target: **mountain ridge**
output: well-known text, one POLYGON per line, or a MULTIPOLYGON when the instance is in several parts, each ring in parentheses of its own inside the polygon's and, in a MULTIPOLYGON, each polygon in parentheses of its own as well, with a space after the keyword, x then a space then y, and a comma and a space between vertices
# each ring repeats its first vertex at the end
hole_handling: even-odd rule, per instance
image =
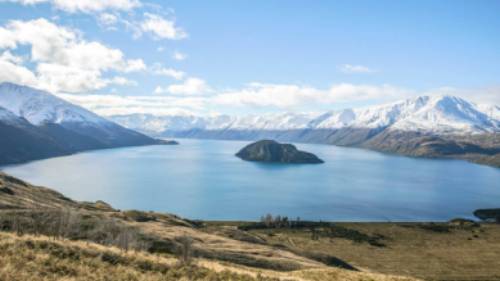
POLYGON ((459 97, 446 96, 423 96, 382 105, 355 109, 347 109, 314 114, 308 113, 285 113, 238 117, 223 115, 212 117, 182 116, 160 116, 136 114, 128 116, 112 116, 111 119, 123 125, 155 136, 208 139, 247 140, 272 139, 280 141, 329 144, 343 146, 360 147, 383 152, 399 154, 416 157, 449 158, 457 158, 500 167, 500 106, 475 105, 459 97))
POLYGON ((56 156, 66 155, 87 150, 139 145, 161 144, 165 142, 150 137, 143 134, 121 126, 81 107, 70 103, 47 92, 24 86, 5 82, 0 84, 0 132, 2 136, 0 143, 0 165, 19 163, 56 156))
POLYGON ((277 113, 271 114, 239 116, 219 115, 211 117, 205 117, 190 115, 185 116, 173 115, 159 116, 148 114, 114 115, 110 119, 129 127, 146 132, 160 134, 165 131, 179 131, 196 129, 209 130, 282 130, 305 129, 339 129, 348 127, 353 128, 379 128, 393 126, 399 130, 414 130, 415 124, 426 125, 418 129, 422 131, 438 133, 469 133, 500 132, 500 108, 496 106, 479 106, 456 97, 450 96, 422 96, 416 98, 375 106, 318 113, 277 113))

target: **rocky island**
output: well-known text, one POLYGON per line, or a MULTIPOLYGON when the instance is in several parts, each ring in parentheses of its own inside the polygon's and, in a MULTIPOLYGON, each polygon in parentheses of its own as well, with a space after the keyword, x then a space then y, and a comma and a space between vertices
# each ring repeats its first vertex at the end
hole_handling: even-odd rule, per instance
POLYGON ((174 140, 169 140, 159 139, 158 142, 159 140, 159 144, 166 145, 179 145, 179 142, 178 142, 174 140))
POLYGON ((236 156, 247 161, 265 162, 282 163, 287 163, 306 164, 304 163, 315 164, 324 163, 324 161, 320 159, 315 155, 311 153, 298 150, 293 144, 282 144, 272 140, 262 140, 253 143, 246 146, 237 153, 236 156))

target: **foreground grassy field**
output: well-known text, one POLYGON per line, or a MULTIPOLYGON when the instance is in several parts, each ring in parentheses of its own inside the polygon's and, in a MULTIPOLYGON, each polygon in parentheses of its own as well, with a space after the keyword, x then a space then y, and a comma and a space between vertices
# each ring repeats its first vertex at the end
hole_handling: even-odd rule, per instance
POLYGON ((114 209, 104 202, 76 202, 48 188, 37 187, 0 172, 0 280, 244 280, 462 280, 500 280, 500 225, 462 221, 447 223, 328 223, 279 220, 271 224, 244 222, 204 222, 187 220, 174 215, 132 210, 124 211, 114 209))
POLYGON ((271 245, 243 239, 236 239, 224 234, 211 233, 203 222, 190 221, 173 215, 148 212, 115 210, 104 202, 76 202, 50 189, 34 186, 0 172, 0 280, 30 281, 35 280, 221 280, 348 280, 356 281, 383 280, 416 280, 411 278, 357 270, 348 270, 326 264, 320 260, 271 245))
POLYGON ((0 280, 30 281, 35 280, 124 280, 151 281, 182 280, 189 281, 200 280, 215 281, 219 280, 250 281, 306 280, 316 281, 325 280, 367 281, 389 281, 393 280, 410 281, 416 279, 361 272, 357 272, 325 267, 320 267, 284 272, 269 270, 263 270, 203 259, 195 259, 191 265, 185 265, 176 258, 169 255, 152 254, 141 251, 124 251, 115 247, 104 246, 90 242, 59 240, 54 240, 48 237, 27 235, 20 236, 10 233, 0 232, 0 280))
MULTIPOLYGON (((344 231, 333 230, 326 228, 316 228, 315 233, 316 237, 312 239, 312 231, 308 229, 261 229, 251 230, 244 232, 265 244, 308 256, 333 256, 360 270, 391 274, 410 276, 427 280, 500 280, 500 224, 457 225, 450 223, 336 223, 335 227, 344 231)), ((227 236, 243 223, 233 223, 213 222, 207 225, 207 231, 217 233, 225 232, 227 236)))

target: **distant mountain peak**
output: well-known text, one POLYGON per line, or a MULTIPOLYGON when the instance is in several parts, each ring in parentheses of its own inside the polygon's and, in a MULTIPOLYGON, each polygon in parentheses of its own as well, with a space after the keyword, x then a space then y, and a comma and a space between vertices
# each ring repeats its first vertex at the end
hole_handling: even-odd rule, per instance
POLYGON ((158 144, 159 141, 129 129, 127 129, 81 107, 70 103, 47 92, 11 83, 0 83, 0 135, 2 135, 2 146, 0 146, 0 164, 18 163, 24 161, 68 154, 84 150, 139 145, 158 144))
POLYGON ((16 115, 24 118, 34 125, 39 125, 45 123, 81 122, 98 123, 104 123, 109 121, 79 106, 70 103, 47 92, 26 86, 18 85, 13 83, 5 82, 0 84, 0 106, 7 108, 16 115))
POLYGON ((427 95, 414 97, 386 104, 360 108, 346 109, 315 114, 289 113, 236 116, 199 117, 195 116, 164 116, 144 115, 140 119, 138 114, 115 116, 110 117, 115 121, 125 126, 151 133, 157 134, 167 131, 212 130, 259 130, 263 131, 276 130, 299 130, 360 128, 373 129, 390 129, 408 131, 419 131, 437 133, 469 134, 500 131, 500 109, 496 106, 479 106, 459 97, 448 95, 427 95))

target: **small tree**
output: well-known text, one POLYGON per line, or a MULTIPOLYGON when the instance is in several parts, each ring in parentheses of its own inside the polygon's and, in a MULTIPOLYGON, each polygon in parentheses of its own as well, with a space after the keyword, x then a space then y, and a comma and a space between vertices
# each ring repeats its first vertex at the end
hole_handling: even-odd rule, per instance
POLYGON ((185 235, 179 238, 180 245, 180 248, 178 253, 178 257, 180 261, 182 266, 188 266, 192 263, 193 249, 192 244, 193 246, 193 240, 192 238, 185 235))
POLYGON ((24 227, 22 219, 22 218, 17 212, 13 214, 12 226, 12 230, 16 233, 17 236, 23 236, 24 234, 24 227))
POLYGON ((278 228, 282 227, 281 226, 281 217, 282 216, 278 215, 274 218, 274 222, 273 227, 278 228))
POLYGON ((127 252, 128 252, 131 242, 133 236, 129 228, 123 228, 121 232, 118 234, 116 243, 117 245, 122 251, 127 252))
POLYGON ((267 214, 263 219, 263 221, 262 221, 267 228, 271 227, 273 223, 273 216, 271 214, 267 214))
POLYGON ((282 219, 282 223, 285 228, 287 228, 291 225, 290 224, 289 220, 287 216, 284 216, 282 219))
POLYGON ((318 232, 317 231, 315 227, 313 226, 310 228, 311 232, 311 239, 314 240, 318 240, 319 238, 318 232))

